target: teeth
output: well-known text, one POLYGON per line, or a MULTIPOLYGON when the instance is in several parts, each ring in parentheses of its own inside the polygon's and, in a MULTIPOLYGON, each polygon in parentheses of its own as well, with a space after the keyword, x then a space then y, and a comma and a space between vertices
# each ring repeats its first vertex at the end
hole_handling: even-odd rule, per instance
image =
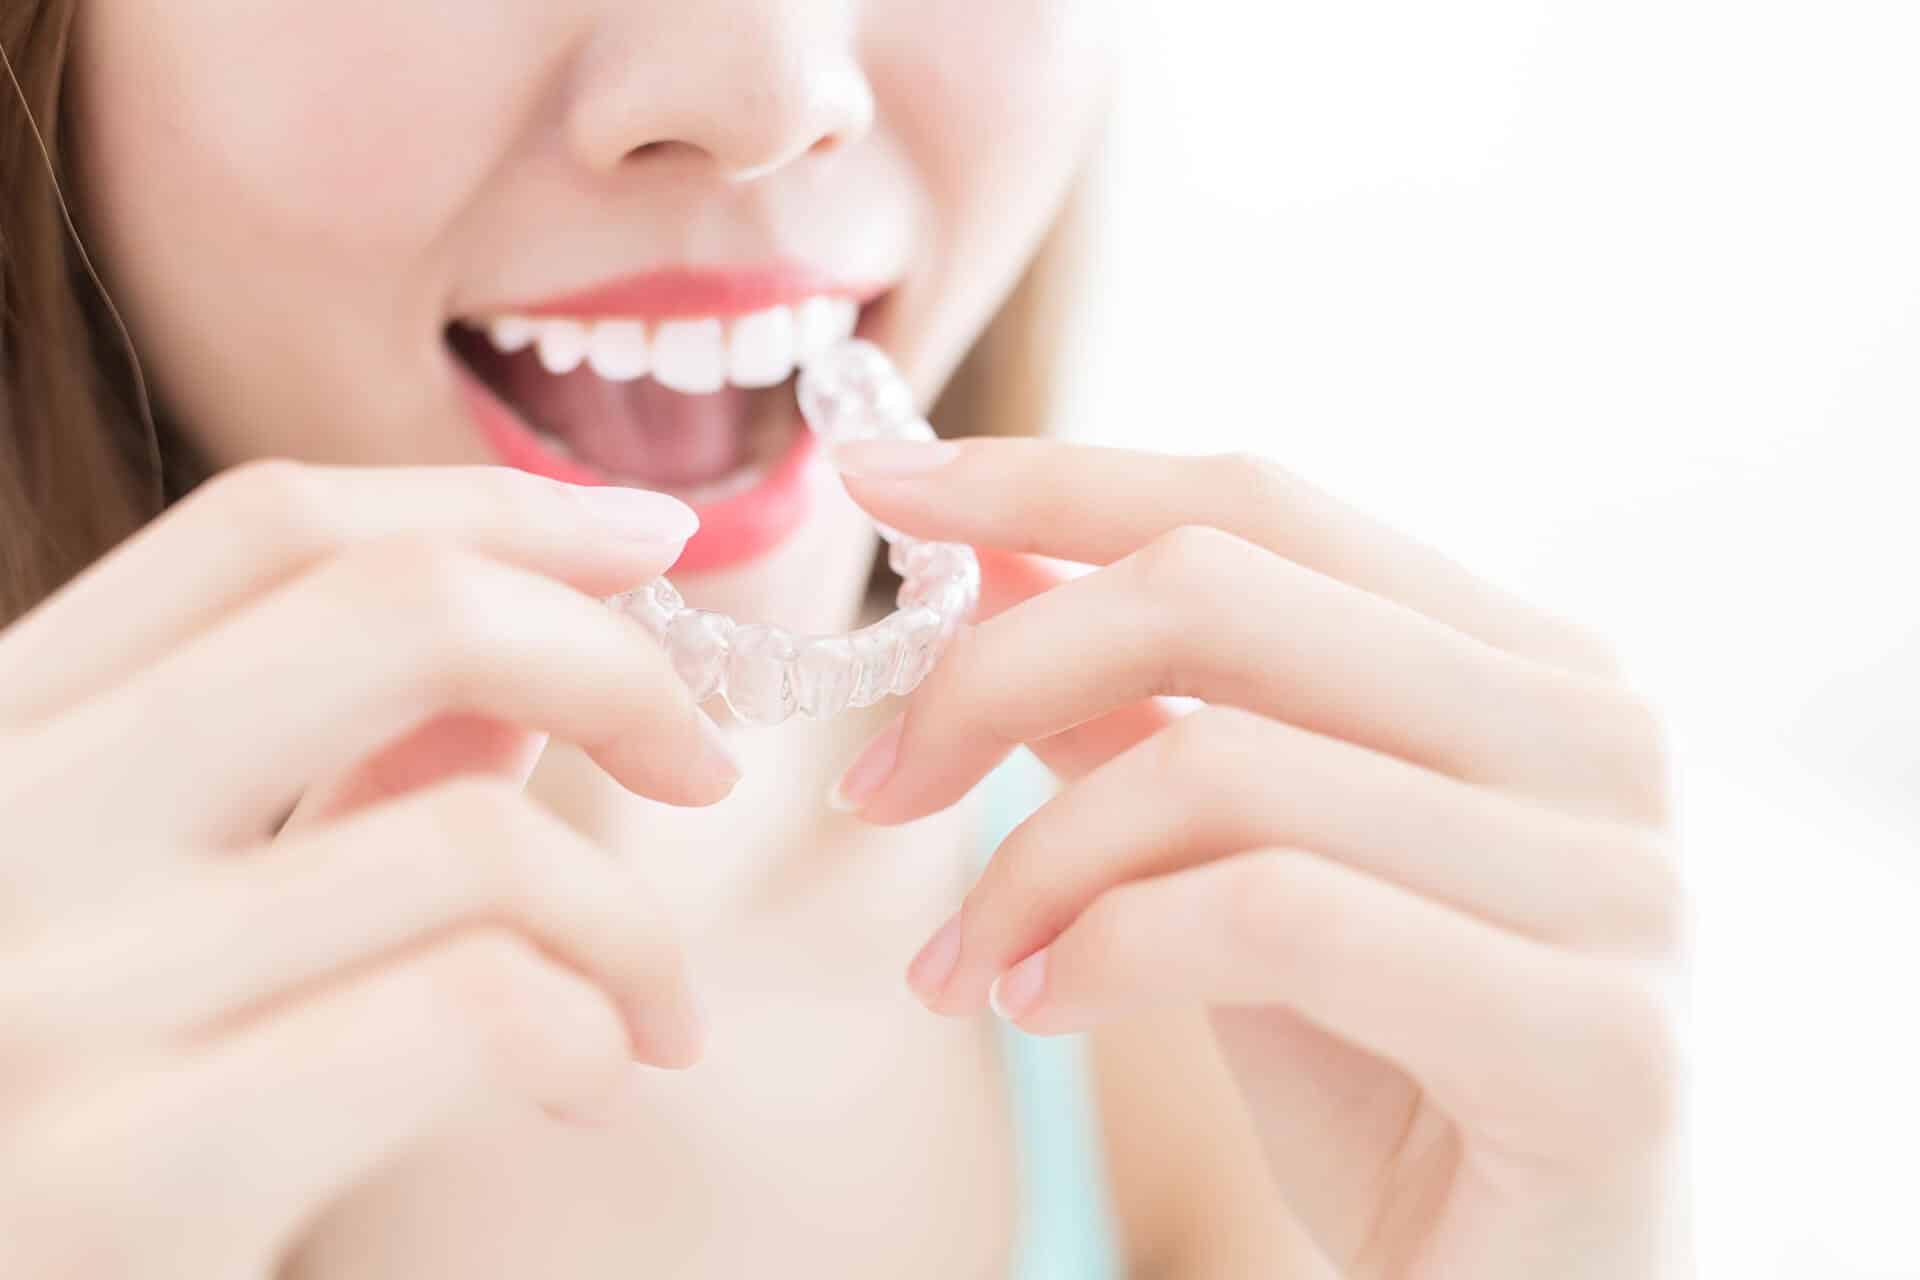
POLYGON ((551 374, 560 376, 570 373, 580 365, 588 351, 589 331, 585 325, 571 321, 550 321, 539 324, 537 346, 540 363, 551 374))
POLYGON ((714 317, 669 320, 652 327, 630 318, 594 322, 501 315, 475 324, 495 349, 509 356, 533 348, 543 369, 555 376, 567 376, 585 364, 600 380, 623 383, 650 375, 666 387, 685 394, 707 394, 728 386, 763 388, 778 385, 827 348, 853 335, 860 310, 851 299, 815 296, 794 307, 772 307, 727 321, 714 317))
POLYGON ((641 323, 629 321, 608 321, 594 326, 589 341, 588 360, 594 373, 605 380, 620 382, 633 381, 648 372, 650 355, 645 328, 641 323))
POLYGON ((796 321, 792 311, 784 307, 777 307, 743 316, 733 325, 728 348, 728 379, 733 385, 750 388, 775 386, 791 376, 794 366, 796 321))
POLYGON ((703 394, 719 391, 726 382, 726 345, 722 322, 716 319, 685 321, 669 321, 661 325, 655 338, 653 353, 655 379, 667 388, 687 394, 703 394))
POLYGON ((523 317, 505 316, 491 322, 486 331, 495 349, 507 354, 517 353, 532 344, 538 335, 536 322, 523 317))
POLYGON ((796 319, 796 363, 805 365, 834 343, 851 336, 857 323, 858 307, 852 300, 821 297, 814 297, 801 304, 796 319))

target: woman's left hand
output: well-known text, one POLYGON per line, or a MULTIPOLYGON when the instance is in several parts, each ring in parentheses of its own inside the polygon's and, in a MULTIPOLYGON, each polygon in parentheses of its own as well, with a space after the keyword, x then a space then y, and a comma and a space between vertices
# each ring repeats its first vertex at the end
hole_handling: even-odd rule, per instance
POLYGON ((1265 461, 1243 456, 1169 457, 1037 440, 847 447, 836 455, 853 496, 877 518, 917 536, 974 543, 986 564, 989 619, 961 636, 897 722, 848 771, 839 799, 871 822, 902 823, 952 804, 1019 744, 1028 744, 1068 785, 1005 841, 960 910, 915 959, 908 980, 932 1010, 959 1015, 993 1006, 1032 1033, 1068 1033, 1156 1005, 1206 1005, 1288 1203, 1344 1277, 1631 1278, 1676 1275, 1684 1265, 1673 1174, 1678 1165, 1681 1050, 1672 984, 1681 966, 1687 920, 1673 845, 1669 765, 1660 718, 1623 683, 1608 648, 1582 629, 1520 603, 1265 461), (1200 698, 1207 707, 1182 717, 1156 696, 1200 698), (1034 555, 1100 567, 1070 577, 1034 555))

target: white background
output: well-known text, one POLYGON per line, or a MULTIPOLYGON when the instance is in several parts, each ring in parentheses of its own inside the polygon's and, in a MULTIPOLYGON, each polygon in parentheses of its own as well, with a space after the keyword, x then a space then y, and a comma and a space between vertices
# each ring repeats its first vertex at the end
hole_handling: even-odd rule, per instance
POLYGON ((1920 3, 1704 0, 1351 0, 1321 4, 1185 0, 1146 6, 1121 115, 1093 371, 1071 406, 1074 432, 1110 442, 1199 450, 1257 448, 1532 599, 1605 628, 1670 718, 1680 759, 1688 854, 1699 898, 1697 1197, 1706 1277, 1920 1278, 1920 578, 1910 442, 1920 422, 1920 3))

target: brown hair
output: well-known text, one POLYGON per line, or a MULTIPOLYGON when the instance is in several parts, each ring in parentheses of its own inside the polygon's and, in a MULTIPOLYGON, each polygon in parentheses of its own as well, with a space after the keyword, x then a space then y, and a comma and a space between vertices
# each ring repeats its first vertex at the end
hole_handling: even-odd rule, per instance
MULTIPOLYGON (((6 626, 179 497, 204 470, 185 440, 148 406, 135 351, 84 249, 84 201, 76 187, 71 118, 62 108, 77 0, 0 0, 0 51, 12 83, 0 83, 0 627, 6 626)), ((1061 339, 1085 247, 1091 182, 1082 180, 1003 308, 956 373, 932 415, 943 434, 1036 434, 1044 429, 1056 405, 1061 339)))
POLYGON ((0 45, 9 79, 0 85, 0 626, 11 621, 153 515, 162 505, 151 416, 146 412, 130 347, 69 223, 62 191, 72 191, 69 136, 60 107, 77 0, 0 0, 0 45))

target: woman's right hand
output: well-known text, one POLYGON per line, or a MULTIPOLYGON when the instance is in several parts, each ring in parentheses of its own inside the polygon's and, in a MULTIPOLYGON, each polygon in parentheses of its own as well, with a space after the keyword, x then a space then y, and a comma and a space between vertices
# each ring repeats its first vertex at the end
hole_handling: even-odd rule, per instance
POLYGON ((248 1277, 266 1275, 314 1215, 379 1164, 481 1098, 509 1092, 565 1118, 589 1118, 634 1062, 680 1067, 699 1056, 703 1029, 677 943, 629 872, 525 796, 517 778, 547 732, 579 744, 630 790, 673 804, 708 804, 726 794, 738 774, 656 643, 594 598, 632 587, 669 566, 692 528, 691 513, 665 496, 574 488, 502 468, 321 468, 272 461, 218 476, 0 636, 0 1275, 248 1277))

